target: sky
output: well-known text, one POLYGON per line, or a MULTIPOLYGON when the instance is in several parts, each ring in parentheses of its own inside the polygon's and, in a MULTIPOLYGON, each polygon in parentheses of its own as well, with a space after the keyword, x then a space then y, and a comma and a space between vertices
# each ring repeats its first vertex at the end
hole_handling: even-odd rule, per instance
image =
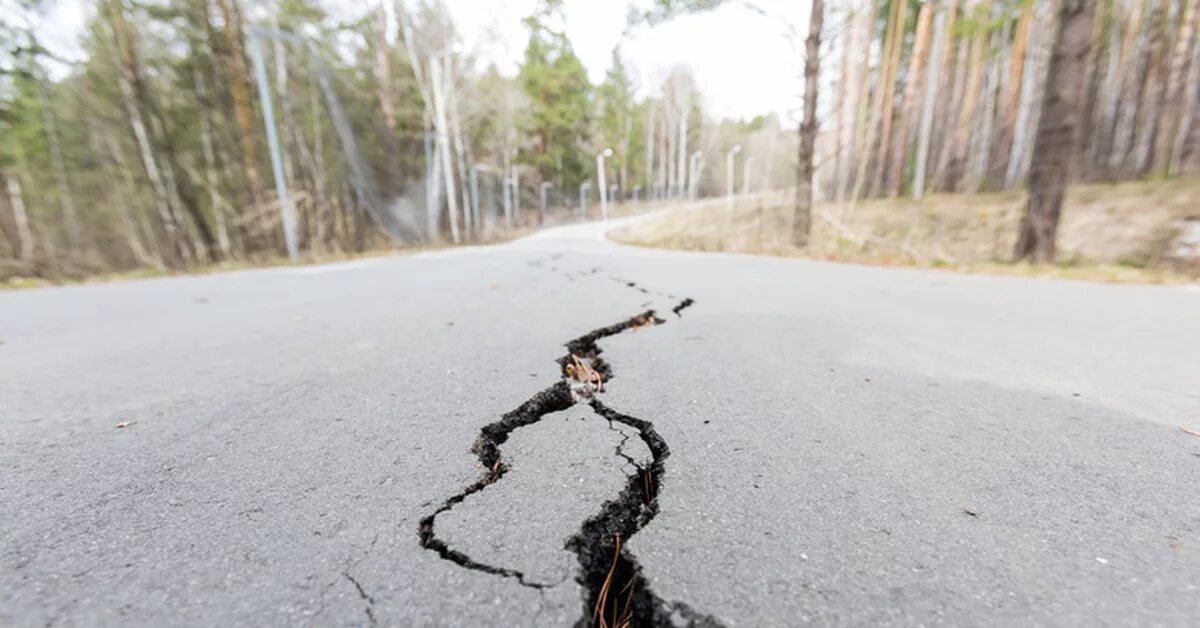
MULTIPOLYGON (((707 115, 716 117, 747 118, 775 111, 786 121, 798 120, 802 86, 802 38, 807 26, 808 3, 795 0, 753 0, 764 16, 736 2, 707 13, 683 17, 652 29, 643 28, 628 38, 623 37, 629 0, 565 0, 565 26, 568 37, 586 67, 593 83, 601 82, 610 63, 613 48, 620 43, 623 57, 643 96, 655 92, 671 68, 681 63, 690 67, 700 88, 707 115)), ((454 19, 466 50, 494 59, 502 72, 512 75, 516 71, 528 34, 520 20, 532 12, 538 0, 444 0, 454 19)), ((78 43, 93 3, 85 0, 50 0, 49 11, 37 29, 46 47, 67 59, 80 57, 78 43)), ((323 0, 332 13, 356 14, 375 2, 323 0)), ((0 0, 1 11, 9 0, 0 0)))
MULTIPOLYGON (((766 16, 749 10, 735 2, 709 13, 682 17, 652 29, 643 29, 623 41, 628 4, 626 0, 565 0, 566 33, 587 69, 592 83, 601 82, 611 62, 612 49, 620 43, 627 66, 636 79, 643 95, 656 90, 674 65, 689 65, 698 82, 709 116, 747 118, 771 112, 779 113, 787 120, 798 119, 802 90, 802 42, 788 34, 806 32, 809 3, 795 0, 755 0, 755 4, 766 16)), ((464 45, 501 61, 500 68, 507 73, 515 72, 528 35, 520 20, 531 13, 537 0, 445 0, 461 33, 464 45)))

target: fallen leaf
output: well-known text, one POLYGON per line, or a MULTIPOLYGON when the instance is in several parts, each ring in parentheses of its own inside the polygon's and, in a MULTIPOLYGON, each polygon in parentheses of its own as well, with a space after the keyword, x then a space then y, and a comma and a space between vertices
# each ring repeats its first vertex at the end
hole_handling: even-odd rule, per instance
POLYGON ((117 423, 115 427, 119 429, 129 427, 137 423, 135 421, 123 421, 117 423))

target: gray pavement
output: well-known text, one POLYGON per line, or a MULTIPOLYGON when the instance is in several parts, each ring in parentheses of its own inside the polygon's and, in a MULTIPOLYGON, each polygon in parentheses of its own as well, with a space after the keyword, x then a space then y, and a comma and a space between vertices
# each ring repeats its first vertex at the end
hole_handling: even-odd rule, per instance
POLYGON ((471 449, 480 429, 560 379, 565 341, 654 307, 666 322, 599 341, 615 375, 599 396, 609 408, 649 421, 670 447, 654 516, 627 544, 653 594, 731 626, 852 625, 1196 625, 1200 616, 1200 439, 1178 428, 1200 429, 1200 291, 1187 287, 1133 287, 899 270, 744 256, 667 252, 618 246, 603 239, 603 225, 554 229, 511 244, 304 267, 0 293, 0 625, 369 625, 422 626, 571 625, 585 614, 576 558, 563 544, 624 485, 632 463, 649 457, 628 427, 608 424, 581 403, 514 432, 503 448, 508 473, 437 519, 439 538, 478 561, 520 570, 544 588, 461 567, 418 545, 418 521, 485 473, 471 449), (668 310, 686 296, 697 301, 678 318, 668 310))

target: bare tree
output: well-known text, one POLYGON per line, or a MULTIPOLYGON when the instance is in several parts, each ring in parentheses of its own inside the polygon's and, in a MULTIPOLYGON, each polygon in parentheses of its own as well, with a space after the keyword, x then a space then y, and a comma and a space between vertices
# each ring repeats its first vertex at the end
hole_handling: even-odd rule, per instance
POLYGON ((1019 236, 1014 255, 1017 260, 1030 259, 1037 264, 1054 261, 1058 225, 1071 163, 1073 159, 1085 85, 1083 66, 1088 56, 1091 43, 1094 2, 1090 0, 1063 0, 1060 8, 1057 34, 1051 58, 1030 171, 1028 201, 1021 221, 1019 236))
POLYGON ((808 244, 811 228, 811 214, 813 199, 813 156, 817 131, 816 111, 817 107, 821 36, 824 14, 824 0, 812 0, 809 31, 805 46, 805 88, 803 120, 799 130, 799 143, 797 173, 797 190, 793 220, 792 242, 797 246, 804 246, 808 244))

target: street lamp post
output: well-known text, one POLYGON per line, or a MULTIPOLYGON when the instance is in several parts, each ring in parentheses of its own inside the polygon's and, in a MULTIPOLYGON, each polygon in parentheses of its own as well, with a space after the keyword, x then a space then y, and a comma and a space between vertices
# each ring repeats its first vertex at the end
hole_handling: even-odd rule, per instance
POLYGON ((602 220, 607 220, 607 190, 605 176, 604 159, 614 154, 611 148, 607 148, 598 154, 596 159, 597 163, 598 190, 600 194, 601 216, 602 220))
MULTIPOLYGON (((487 164, 475 163, 471 167, 471 178, 477 223, 482 231, 486 227, 485 223, 489 223, 493 215, 494 189, 485 181, 484 190, 487 195, 488 203, 481 203, 478 184, 479 173, 494 174, 495 170, 487 164)), ((507 208, 507 202, 502 189, 502 197, 504 201, 505 208, 507 208)))
POLYGON ((689 166, 690 172, 689 188, 688 193, 690 200, 696 200, 698 191, 698 170, 699 160, 703 152, 698 150, 692 153, 689 166))
POLYGON ((483 224, 483 218, 479 200, 478 175, 478 165, 472 164, 470 176, 471 209, 474 219, 474 223, 477 229, 476 234, 477 238, 482 238, 483 224))
POLYGON ((730 210, 734 209, 735 203, 734 180, 734 161, 735 155, 741 151, 742 147, 739 143, 727 152, 726 167, 727 165, 727 192, 728 206, 730 210))
POLYGON ((540 186, 540 196, 539 219, 539 225, 544 227, 546 218, 547 206, 547 195, 548 189, 553 185, 549 182, 543 182, 540 186))
POLYGON ((513 213, 514 219, 519 222, 520 220, 520 197, 519 176, 515 166, 512 172, 511 185, 510 187, 512 195, 513 213))
POLYGON ((751 168, 754 160, 753 156, 748 156, 743 163, 743 189, 742 194, 745 195, 749 194, 750 190, 750 180, 751 168))
POLYGON ((443 61, 449 56, 458 52, 458 44, 453 44, 431 55, 428 62, 433 94, 436 139, 440 151, 448 209, 448 213, 453 243, 458 244, 460 240, 458 221, 458 206, 454 188, 453 160, 451 155, 447 114, 448 81, 443 81, 443 70, 450 66, 443 67, 443 61))
POLYGON ((518 154, 518 149, 514 146, 511 151, 512 159, 510 163, 511 175, 512 212, 514 219, 519 222, 520 200, 519 176, 516 161, 518 154))
POLYGON ((502 171, 499 176, 505 221, 505 225, 507 229, 512 229, 513 225, 513 217, 511 199, 511 181, 502 171))

